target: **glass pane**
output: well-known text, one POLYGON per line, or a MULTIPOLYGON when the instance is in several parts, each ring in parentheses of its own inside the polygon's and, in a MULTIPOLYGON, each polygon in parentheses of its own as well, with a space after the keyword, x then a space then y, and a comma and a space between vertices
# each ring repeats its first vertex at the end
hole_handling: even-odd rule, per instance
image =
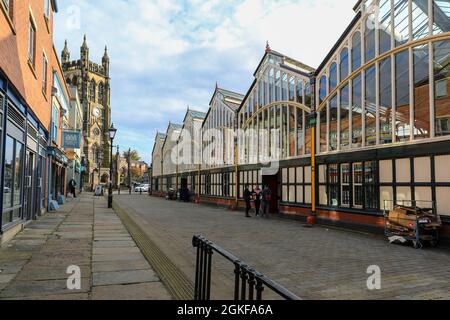
POLYGON ((297 89, 297 102, 301 104, 305 103, 304 102, 303 97, 303 84, 302 80, 298 80, 297 89))
POLYGON ((375 31, 374 14, 370 14, 366 20, 365 27, 365 60, 364 60, 366 63, 371 60, 375 58, 375 31))
POLYGON ((450 0, 433 0, 433 14, 434 18, 433 25, 433 33, 436 34, 450 31, 450 0))
POLYGON ((379 46, 380 54, 389 51, 391 48, 392 23, 391 16, 391 0, 381 0, 379 10, 379 46))
POLYGON ((294 77, 290 77, 289 84, 289 101, 295 101, 295 79, 294 77))
POLYGON ((415 47, 413 51, 414 63, 414 139, 430 138, 430 95, 429 90, 430 86, 429 71, 429 48, 427 44, 419 47, 415 47))
MULTIPOLYGON (((295 107, 291 106, 289 106, 289 156, 296 156, 296 113, 295 107)), ((300 114, 301 114, 301 110, 298 110, 300 114)))
POLYGON ((330 101, 329 107, 330 109, 330 116, 329 137, 329 151, 333 151, 337 150, 338 137, 338 133, 337 129, 338 125, 338 111, 337 100, 337 96, 334 96, 330 101))
POLYGON ((379 63, 379 68, 380 76, 379 80, 380 94, 380 108, 379 112, 380 116, 380 144, 386 144, 392 142, 392 88, 391 73, 392 71, 391 58, 386 58, 379 63))
POLYGON ((275 77, 274 70, 275 69, 271 68, 269 74, 269 103, 275 102, 274 101, 274 93, 275 77))
POLYGON ((280 101, 281 79, 281 71, 277 70, 276 72, 275 83, 275 101, 280 101))
POLYGON ((287 101, 288 99, 288 78, 287 74, 283 73, 282 82, 282 97, 281 97, 283 101, 287 101))
POLYGON ((328 150, 327 145, 327 109, 325 106, 320 112, 320 152, 325 152, 328 150))
POLYGON ((348 83, 340 92, 340 127, 341 125, 340 132, 340 136, 341 150, 349 149, 349 122, 350 121, 349 114, 350 116, 349 108, 350 110, 349 101, 349 88, 348 83))
POLYGON ((396 47, 406 43, 409 39, 409 19, 408 0, 394 0, 394 26, 395 30, 394 33, 396 47))
POLYGON ((299 109, 297 109, 297 151, 299 156, 303 155, 304 147, 304 139, 303 134, 304 136, 303 130, 304 126, 303 121, 303 111, 299 109))
POLYGON ((329 80, 329 91, 331 92, 336 88, 337 84, 337 67, 336 63, 332 63, 331 67, 330 65, 329 75, 330 73, 329 80))
POLYGON ((376 145, 376 80, 375 73, 376 69, 374 65, 366 70, 365 77, 365 122, 366 140, 365 142, 367 146, 372 145, 376 145))
POLYGON ((409 141, 410 139, 411 128, 410 127, 410 103, 409 80, 409 54, 407 50, 406 50, 396 54, 396 137, 397 141, 409 141))
POLYGON ((282 156, 283 158, 287 157, 287 147, 286 147, 288 143, 287 137, 288 123, 288 113, 287 106, 284 105, 282 109, 283 110, 282 121, 283 121, 282 126, 282 156))
POLYGON ((305 91, 304 102, 307 107, 311 107, 312 106, 311 95, 311 87, 309 82, 305 84, 305 91))
POLYGON ((450 81, 448 80, 450 77, 450 40, 436 42, 434 45, 434 58, 433 56, 434 69, 435 111, 435 136, 441 136, 450 135, 450 99, 449 95, 450 89, 450 81))
POLYGON ((358 31, 353 35, 352 42, 352 72, 357 70, 361 65, 361 35, 358 31))
POLYGON ((326 76, 322 76, 320 80, 319 89, 319 103, 321 104, 325 99, 327 95, 327 80, 326 76))
POLYGON ((340 81, 342 81, 348 76, 349 72, 349 55, 348 50, 349 49, 345 48, 341 51, 340 60, 340 81))
POLYGON ((13 185, 14 163, 14 141, 11 137, 7 136, 6 141, 5 148, 4 152, 5 152, 4 178, 3 201, 3 209, 12 207, 12 195, 13 185))
POLYGON ((362 146, 362 88, 361 75, 359 75, 353 79, 352 104, 352 148, 357 148, 362 146))
POLYGON ((428 7, 428 0, 413 0, 412 3, 412 26, 413 40, 417 40, 425 37, 429 35, 429 31, 428 24, 429 20, 428 7))
POLYGON ((15 161, 14 174, 14 194, 13 205, 16 206, 21 204, 21 196, 22 174, 22 164, 23 148, 23 144, 20 143, 16 141, 15 161))

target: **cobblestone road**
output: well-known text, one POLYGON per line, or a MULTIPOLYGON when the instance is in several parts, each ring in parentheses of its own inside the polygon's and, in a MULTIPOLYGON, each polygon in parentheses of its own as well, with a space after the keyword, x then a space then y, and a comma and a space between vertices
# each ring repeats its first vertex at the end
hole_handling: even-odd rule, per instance
MULTIPOLYGON (((231 212, 224 209, 200 205, 169 202, 163 199, 136 195, 123 195, 115 197, 121 207, 130 213, 131 217, 138 222, 149 236, 180 269, 194 281, 195 250, 190 246, 193 234, 202 234, 212 241, 233 253, 269 277, 283 285, 304 299, 450 299, 450 251, 442 249, 430 249, 418 250, 405 246, 391 245, 382 237, 367 234, 316 227, 312 229, 303 228, 300 222, 277 219, 244 218, 244 214, 240 212, 231 212), (382 271, 382 290, 373 291, 367 290, 367 267, 378 264, 382 271)), ((214 261, 213 298, 232 298, 232 266, 216 255, 214 261)))

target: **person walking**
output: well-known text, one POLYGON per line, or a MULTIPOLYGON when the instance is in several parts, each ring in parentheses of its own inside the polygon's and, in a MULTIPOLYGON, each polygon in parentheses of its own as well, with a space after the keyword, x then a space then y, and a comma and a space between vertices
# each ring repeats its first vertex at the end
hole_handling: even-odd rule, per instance
POLYGON ((76 188, 77 184, 75 180, 72 178, 69 182, 69 187, 70 193, 74 196, 72 197, 76 198, 76 188))
POLYGON ((270 203, 272 199, 272 192, 268 186, 264 186, 262 193, 262 217, 264 217, 264 215, 267 219, 270 207, 270 203))
POLYGON ((254 196, 255 210, 255 215, 257 218, 260 214, 261 203, 262 197, 262 192, 258 185, 254 190, 253 192, 254 196))
POLYGON ((248 185, 246 185, 244 193, 244 200, 246 204, 246 217, 250 218, 251 217, 249 213, 251 209, 251 201, 252 193, 249 188, 251 187, 248 185))

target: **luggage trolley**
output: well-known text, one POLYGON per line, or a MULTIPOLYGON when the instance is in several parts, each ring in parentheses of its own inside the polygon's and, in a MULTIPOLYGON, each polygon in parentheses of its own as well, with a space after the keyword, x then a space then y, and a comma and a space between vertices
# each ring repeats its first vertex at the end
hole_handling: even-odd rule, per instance
POLYGON ((435 202, 431 201, 400 200, 396 201, 394 206, 394 200, 384 200, 385 233, 386 237, 390 238, 396 236, 400 237, 413 243, 415 249, 423 249, 424 242, 428 242, 433 247, 437 246, 439 239, 439 230, 442 224, 440 216, 437 213, 435 202), (418 204, 421 204, 427 207, 419 207, 418 204), (390 219, 395 215, 395 221, 390 219))

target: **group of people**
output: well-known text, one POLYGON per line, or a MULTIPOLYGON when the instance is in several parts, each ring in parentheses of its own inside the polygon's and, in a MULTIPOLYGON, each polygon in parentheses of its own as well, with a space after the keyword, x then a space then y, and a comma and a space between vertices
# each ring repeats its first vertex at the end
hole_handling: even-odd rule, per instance
POLYGON ((269 209, 272 198, 272 192, 268 186, 264 186, 262 191, 258 186, 254 190, 250 190, 250 185, 246 185, 244 193, 244 200, 246 204, 246 217, 251 217, 250 212, 252 208, 251 202, 253 200, 255 207, 255 215, 256 217, 260 216, 261 210, 262 208, 262 212, 261 216, 268 218, 269 209))

